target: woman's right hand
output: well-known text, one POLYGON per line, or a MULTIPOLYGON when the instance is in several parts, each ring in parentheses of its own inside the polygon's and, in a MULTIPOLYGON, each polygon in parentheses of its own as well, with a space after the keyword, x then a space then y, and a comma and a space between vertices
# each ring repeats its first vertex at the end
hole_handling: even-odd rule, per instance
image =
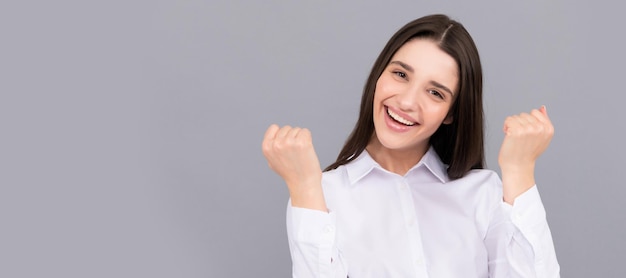
POLYGON ((281 128, 273 124, 266 131, 262 146, 263 152, 268 162, 269 167, 284 179, 288 187, 291 199, 292 206, 327 211, 322 189, 321 185, 322 173, 319 161, 313 146, 311 134, 308 129, 295 127, 285 126, 281 128))

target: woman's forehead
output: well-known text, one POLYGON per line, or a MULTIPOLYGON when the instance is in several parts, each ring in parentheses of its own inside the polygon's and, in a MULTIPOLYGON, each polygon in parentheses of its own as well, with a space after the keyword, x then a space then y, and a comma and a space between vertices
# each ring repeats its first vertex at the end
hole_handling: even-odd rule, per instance
POLYGON ((406 69, 418 75, 434 79, 440 83, 444 83, 452 88, 456 88, 459 78, 459 73, 458 66, 454 58, 440 48, 434 40, 428 39, 411 39, 399 48, 390 60, 389 65, 393 63, 402 64, 406 65, 406 69))

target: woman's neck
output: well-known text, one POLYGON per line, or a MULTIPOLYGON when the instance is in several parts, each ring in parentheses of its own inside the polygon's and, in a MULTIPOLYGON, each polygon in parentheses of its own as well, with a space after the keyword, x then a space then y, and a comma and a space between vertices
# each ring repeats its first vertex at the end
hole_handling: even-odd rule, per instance
POLYGON ((375 134, 367 145, 366 150, 373 159, 382 167, 388 171, 404 176, 412 167, 420 161, 428 149, 429 145, 425 144, 413 148, 403 149, 390 149, 382 145, 375 134))

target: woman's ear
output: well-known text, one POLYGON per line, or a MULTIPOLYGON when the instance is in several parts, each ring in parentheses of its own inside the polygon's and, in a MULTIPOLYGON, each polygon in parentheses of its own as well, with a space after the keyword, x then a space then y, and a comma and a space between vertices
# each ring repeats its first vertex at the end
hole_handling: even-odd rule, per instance
POLYGON ((447 115, 443 122, 443 124, 446 124, 447 125, 452 123, 453 121, 453 117, 450 113, 449 115, 447 115))

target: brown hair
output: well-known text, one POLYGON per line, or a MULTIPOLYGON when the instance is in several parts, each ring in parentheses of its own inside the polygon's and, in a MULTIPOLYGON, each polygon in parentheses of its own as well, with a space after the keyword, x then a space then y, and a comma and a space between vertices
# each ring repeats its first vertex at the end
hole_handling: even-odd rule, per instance
POLYGON ((465 28, 459 23, 444 15, 430 15, 415 20, 407 24, 395 33, 388 42, 376 60, 365 85, 362 97, 359 116, 356 125, 334 163, 327 167, 325 171, 332 170, 353 160, 364 151, 374 131, 373 116, 373 102, 376 84, 378 79, 398 49, 411 39, 418 38, 430 39, 436 42, 442 51, 450 55, 456 62, 459 68, 459 90, 458 95, 449 112, 453 120, 452 124, 442 124, 430 139, 430 143, 444 163, 449 165, 447 172, 450 179, 462 178, 470 169, 480 169, 484 167, 483 122, 482 91, 482 72, 480 60, 477 49, 471 37, 465 28))

